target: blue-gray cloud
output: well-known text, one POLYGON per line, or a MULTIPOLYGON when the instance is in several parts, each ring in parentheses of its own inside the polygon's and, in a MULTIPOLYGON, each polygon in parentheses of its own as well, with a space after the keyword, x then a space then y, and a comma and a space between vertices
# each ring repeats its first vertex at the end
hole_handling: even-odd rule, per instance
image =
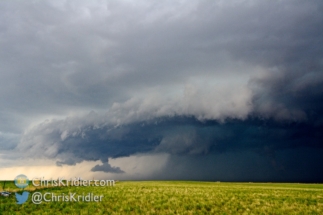
POLYGON ((91 171, 100 171, 112 173, 124 173, 124 171, 123 171, 118 167, 113 167, 108 163, 106 162, 101 165, 97 165, 92 168, 91 171))
MULTIPOLYGON (((19 148, 24 151, 26 157, 57 159, 59 165, 72 165, 84 161, 94 161, 101 160, 103 164, 95 166, 91 171, 103 171, 121 174, 122 170, 111 166, 108 162, 108 158, 116 158, 134 155, 141 153, 151 154, 166 153, 171 155, 168 167, 179 165, 183 172, 187 172, 184 167, 189 168, 192 172, 189 177, 197 179, 209 179, 219 177, 228 180, 234 180, 223 171, 214 173, 208 163, 203 170, 213 172, 207 177, 203 174, 194 173, 196 169, 185 164, 175 164, 172 158, 181 157, 189 163, 194 160, 199 159, 203 162, 221 162, 217 159, 224 159, 223 165, 231 167, 236 163, 242 170, 234 175, 244 180, 250 180, 254 175, 257 180, 265 180, 255 171, 262 169, 258 166, 250 167, 254 173, 242 174, 243 168, 247 167, 250 160, 248 156, 255 157, 253 161, 260 165, 267 164, 268 180, 278 180, 282 181, 293 180, 310 180, 310 176, 317 175, 317 179, 322 179, 322 169, 319 164, 313 165, 313 159, 318 162, 322 160, 323 146, 321 142, 323 137, 321 133, 322 127, 314 122, 278 122, 274 120, 262 120, 257 118, 244 120, 228 120, 223 124, 213 120, 201 122, 193 117, 169 117, 165 118, 156 118, 152 120, 132 123, 118 126, 114 126, 92 122, 85 123, 81 127, 78 120, 70 118, 65 120, 48 122, 36 128, 23 138, 19 148), (305 170, 307 169, 309 177, 301 176, 297 179, 297 174, 305 170), (302 150, 308 152, 302 161, 302 150), (295 169, 293 163, 301 166, 299 170, 295 169), (312 152, 314 157, 309 157, 312 152), (231 157, 226 159, 224 155, 231 157)), ((185 174, 168 174, 169 178, 185 178, 185 174)), ((92 117, 96 114, 92 113, 85 117, 92 117)), ((165 171, 173 172, 166 168, 165 171)), ((157 174, 156 178, 162 176, 157 174)))

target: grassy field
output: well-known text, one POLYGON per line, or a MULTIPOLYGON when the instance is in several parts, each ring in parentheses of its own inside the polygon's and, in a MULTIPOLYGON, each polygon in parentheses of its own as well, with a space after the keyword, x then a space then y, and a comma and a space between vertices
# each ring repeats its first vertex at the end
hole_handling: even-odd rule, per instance
MULTIPOLYGON (((134 181, 117 182, 114 187, 59 187, 36 190, 31 185, 25 189, 30 191, 29 200, 21 205, 17 205, 14 193, 9 197, 0 196, 0 214, 113 214, 285 214, 323 214, 323 184, 294 184, 272 183, 233 183, 178 181, 143 181, 135 182, 134 181), (104 195, 102 202, 44 202, 38 205, 32 203, 31 196, 33 192, 39 192, 43 193, 50 192, 60 195, 64 194, 75 193, 80 195, 90 193, 97 195, 104 195)), ((12 191, 17 190, 12 181, 5 186, 12 191)), ((3 182, 1 182, 0 187, 2 187, 3 182)))

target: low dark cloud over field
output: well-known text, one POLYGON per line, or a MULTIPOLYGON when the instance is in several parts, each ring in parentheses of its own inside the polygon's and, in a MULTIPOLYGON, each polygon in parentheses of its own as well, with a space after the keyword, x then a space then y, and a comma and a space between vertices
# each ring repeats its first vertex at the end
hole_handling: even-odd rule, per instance
POLYGON ((167 165, 146 177, 158 179, 240 180, 323 181, 323 145, 322 140, 323 116, 323 3, 319 1, 224 1, 166 1, 153 3, 146 1, 42 1, 27 2, 5 1, 0 3, 0 104, 0 164, 19 156, 22 160, 31 158, 54 160, 59 166, 72 165, 85 161, 102 161, 90 171, 112 173, 117 176, 128 173, 120 167, 109 164, 111 159, 140 155, 168 154, 167 165))

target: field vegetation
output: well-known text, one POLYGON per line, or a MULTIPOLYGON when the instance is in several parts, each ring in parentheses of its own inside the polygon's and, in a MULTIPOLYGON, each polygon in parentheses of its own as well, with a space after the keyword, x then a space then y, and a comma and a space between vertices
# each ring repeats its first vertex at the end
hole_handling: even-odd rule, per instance
MULTIPOLYGON (((8 197, 0 196, 0 214, 92 214, 285 214, 323 214, 323 184, 300 184, 278 183, 239 183, 180 181, 125 181, 123 182, 117 182, 114 187, 55 187, 43 188, 36 190, 35 187, 30 186, 26 188, 30 193, 28 201, 21 205, 16 204, 15 194, 8 197), (58 195, 71 193, 82 194, 92 193, 95 195, 105 195, 101 202, 44 202, 37 205, 32 203, 31 198, 32 193, 37 191, 42 193, 51 192, 58 195)), ((7 182, 6 190, 15 191, 20 190, 14 187, 13 182, 7 182)))

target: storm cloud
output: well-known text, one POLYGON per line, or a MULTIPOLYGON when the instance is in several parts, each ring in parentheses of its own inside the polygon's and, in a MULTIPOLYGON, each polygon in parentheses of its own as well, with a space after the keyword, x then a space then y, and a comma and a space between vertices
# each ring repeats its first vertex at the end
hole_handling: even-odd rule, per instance
POLYGON ((118 177, 128 173, 120 167, 110 165, 109 160, 140 155, 158 156, 168 154, 166 165, 145 178, 161 179, 294 181, 322 181, 323 146, 322 141, 323 111, 323 3, 319 1, 212 1, 165 1, 161 2, 135 1, 62 1, 7 2, 0 2, 0 105, 0 155, 2 159, 12 159, 18 155, 22 159, 47 159, 55 161, 59 165, 75 165, 84 161, 101 161, 90 170, 113 173, 118 177))

